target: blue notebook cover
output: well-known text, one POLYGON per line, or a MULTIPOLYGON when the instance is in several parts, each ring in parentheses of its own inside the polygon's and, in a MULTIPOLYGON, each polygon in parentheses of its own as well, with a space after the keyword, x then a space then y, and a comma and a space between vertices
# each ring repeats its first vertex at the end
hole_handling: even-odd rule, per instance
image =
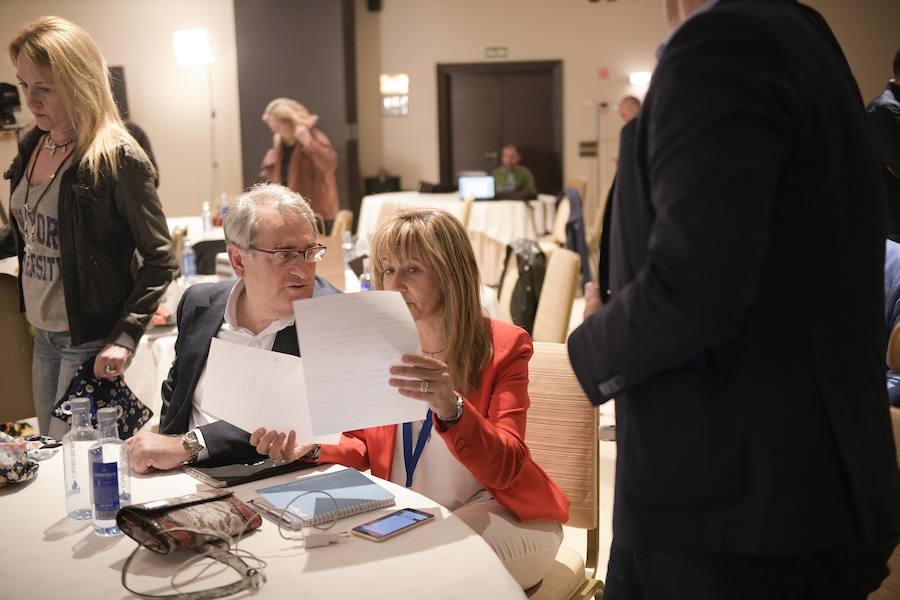
POLYGON ((299 523, 292 519, 284 519, 287 526, 311 526, 393 505, 395 500, 391 493, 355 469, 348 468, 342 470, 318 474, 278 485, 255 490, 260 496, 252 501, 259 506, 266 509, 270 516, 276 517, 291 503, 287 512, 299 518, 299 523), (305 492, 327 492, 330 496, 320 493, 309 493, 290 503, 293 499, 305 492))

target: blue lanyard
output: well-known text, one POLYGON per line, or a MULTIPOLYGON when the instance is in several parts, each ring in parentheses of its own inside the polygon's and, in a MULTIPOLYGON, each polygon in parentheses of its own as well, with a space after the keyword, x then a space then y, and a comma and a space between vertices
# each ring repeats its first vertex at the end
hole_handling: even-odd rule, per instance
POLYGON ((432 426, 432 411, 429 409, 427 413, 417 440, 415 451, 413 453, 412 444, 412 422, 407 422, 403 423, 404 460, 406 472, 406 487, 409 488, 412 484, 413 474, 429 437, 432 426))

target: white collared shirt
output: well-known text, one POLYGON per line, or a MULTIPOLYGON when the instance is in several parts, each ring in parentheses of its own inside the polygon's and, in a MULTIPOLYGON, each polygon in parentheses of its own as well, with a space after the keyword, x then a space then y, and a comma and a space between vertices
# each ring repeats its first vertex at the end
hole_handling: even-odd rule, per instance
MULTIPOLYGON (((235 284, 230 293, 227 302, 223 323, 215 337, 219 339, 230 343, 265 350, 272 350, 277 334, 282 330, 294 324, 293 314, 274 321, 263 330, 256 334, 238 324, 237 313, 238 302, 245 289, 243 279, 239 279, 235 284)), ((196 435, 203 448, 198 456, 198 460, 205 460, 209 458, 209 453, 199 427, 219 420, 205 412, 202 406, 203 388, 206 366, 205 364, 199 377, 193 396, 189 427, 196 435)))

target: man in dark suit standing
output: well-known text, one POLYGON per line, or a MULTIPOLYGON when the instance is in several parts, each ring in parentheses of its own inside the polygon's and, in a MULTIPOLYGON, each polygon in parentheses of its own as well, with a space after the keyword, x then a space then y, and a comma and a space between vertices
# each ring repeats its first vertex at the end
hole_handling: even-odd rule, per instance
POLYGON ((882 163, 888 210, 888 237, 895 242, 900 242, 900 83, 900 49, 898 49, 893 60, 894 79, 889 81, 884 91, 868 105, 866 112, 867 122, 876 155, 882 163))
POLYGON ((862 99, 842 52, 820 14, 792 0, 664 0, 674 31, 659 50, 659 61, 636 126, 633 151, 619 161, 633 161, 632 176, 618 177, 610 256, 611 299, 600 307, 596 286, 586 292, 586 321, 569 337, 570 360, 592 403, 617 399, 617 456, 614 534, 605 599, 625 599, 864 598, 886 575, 885 563, 900 530, 900 485, 885 396, 883 320, 884 201, 879 169, 867 140, 862 99))
POLYGON ((326 251, 317 241, 315 217, 308 203, 298 194, 280 185, 267 184, 257 186, 239 198, 226 217, 224 225, 228 255, 238 280, 192 286, 186 291, 177 311, 178 334, 175 360, 162 387, 163 405, 160 434, 142 432, 128 440, 131 468, 139 473, 176 468, 185 463, 203 461, 206 465, 229 464, 243 460, 261 458, 249 441, 249 433, 204 412, 202 401, 203 380, 212 337, 231 343, 300 356, 293 314, 292 301, 339 293, 337 289, 315 276, 315 265, 326 251))

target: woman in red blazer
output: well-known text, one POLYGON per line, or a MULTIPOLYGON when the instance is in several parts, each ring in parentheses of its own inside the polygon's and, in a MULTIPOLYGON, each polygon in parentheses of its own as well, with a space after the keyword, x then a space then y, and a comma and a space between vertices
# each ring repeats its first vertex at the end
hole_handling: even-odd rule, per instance
POLYGON ((373 274, 376 288, 401 292, 416 323, 424 354, 402 356, 403 363, 392 367, 389 381, 403 395, 423 401, 424 421, 345 432, 337 445, 295 446, 293 435, 258 429, 250 438, 260 453, 276 458, 314 460, 350 466, 414 489, 445 505, 485 538, 524 589, 539 582, 552 565, 562 538, 560 523, 567 521, 569 502, 564 493, 533 460, 524 439, 528 405, 528 363, 533 351, 529 334, 516 326, 484 317, 480 301, 480 277, 467 233, 459 221, 442 210, 418 209, 402 212, 378 230, 372 242, 373 274))

